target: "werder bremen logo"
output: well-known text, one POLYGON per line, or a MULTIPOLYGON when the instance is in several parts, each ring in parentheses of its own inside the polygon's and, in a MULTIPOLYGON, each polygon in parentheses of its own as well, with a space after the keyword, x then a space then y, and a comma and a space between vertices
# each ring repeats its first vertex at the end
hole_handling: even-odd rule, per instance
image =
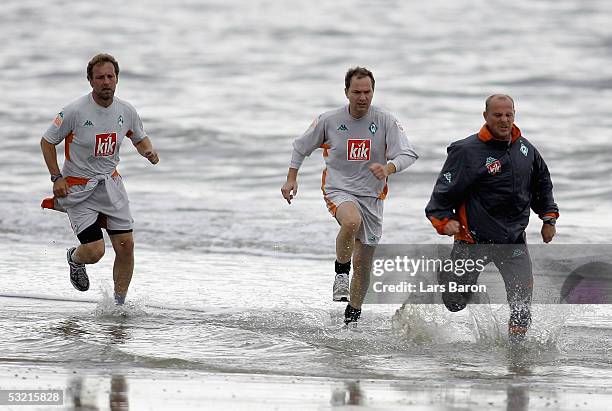
POLYGON ((486 160, 485 165, 489 173, 489 174, 494 175, 501 171, 501 164, 499 160, 492 157, 488 157, 486 160))
POLYGON ((372 122, 369 127, 369 129, 373 136, 375 134, 378 128, 376 124, 373 122, 372 122))
POLYGON ((64 118, 64 114, 63 111, 61 113, 60 111, 54 120, 53 123, 58 129, 60 127, 62 123, 64 118))

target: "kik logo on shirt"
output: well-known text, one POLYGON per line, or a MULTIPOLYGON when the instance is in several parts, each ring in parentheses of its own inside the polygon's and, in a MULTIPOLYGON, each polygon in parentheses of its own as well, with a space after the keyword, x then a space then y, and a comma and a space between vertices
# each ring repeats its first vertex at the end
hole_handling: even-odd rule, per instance
POLYGON ((98 134, 96 135, 95 154, 96 157, 105 156, 110 156, 114 154, 116 149, 117 143, 117 134, 114 132, 110 133, 98 134))
POLYGON ((369 161, 370 159, 371 139, 349 139, 347 142, 347 161, 369 161))

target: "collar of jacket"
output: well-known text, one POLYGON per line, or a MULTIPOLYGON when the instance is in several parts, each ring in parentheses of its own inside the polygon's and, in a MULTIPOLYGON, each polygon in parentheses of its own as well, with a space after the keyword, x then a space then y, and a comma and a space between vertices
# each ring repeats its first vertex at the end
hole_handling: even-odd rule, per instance
MULTIPOLYGON (((486 142, 491 140, 494 139, 491 133, 486 124, 484 125, 483 125, 478 133, 478 137, 481 141, 486 142)), ((521 137, 521 132, 519 128, 515 125, 513 123, 512 127, 511 136, 512 134, 511 140, 511 144, 515 142, 517 139, 521 137)))

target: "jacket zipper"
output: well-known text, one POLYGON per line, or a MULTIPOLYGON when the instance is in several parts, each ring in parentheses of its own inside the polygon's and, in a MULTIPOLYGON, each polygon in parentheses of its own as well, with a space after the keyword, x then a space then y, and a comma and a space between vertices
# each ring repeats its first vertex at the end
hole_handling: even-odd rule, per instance
MULTIPOLYGON (((510 144, 507 148, 507 153, 509 160, 511 174, 512 188, 512 195, 511 199, 515 197, 515 185, 514 172, 514 168, 512 159, 511 154, 511 146, 510 144)), ((508 216, 505 216, 505 224, 507 229, 508 224, 507 220, 508 216)), ((508 235, 509 237, 509 233, 508 231, 506 239, 509 240, 508 235)))

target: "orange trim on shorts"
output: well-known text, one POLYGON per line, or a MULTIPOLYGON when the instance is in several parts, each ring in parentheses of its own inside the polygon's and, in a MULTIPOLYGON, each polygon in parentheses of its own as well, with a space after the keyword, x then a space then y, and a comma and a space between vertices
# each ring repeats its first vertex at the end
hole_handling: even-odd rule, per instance
POLYGON ((335 217, 337 209, 337 206, 325 195, 324 194, 324 199, 326 202, 327 207, 331 215, 335 217))
POLYGON ((325 190, 325 184, 327 172, 327 168, 325 168, 322 173, 322 181, 321 188, 325 202, 330 213, 335 217, 335 216, 337 209, 337 205, 330 200, 327 196, 325 190))

